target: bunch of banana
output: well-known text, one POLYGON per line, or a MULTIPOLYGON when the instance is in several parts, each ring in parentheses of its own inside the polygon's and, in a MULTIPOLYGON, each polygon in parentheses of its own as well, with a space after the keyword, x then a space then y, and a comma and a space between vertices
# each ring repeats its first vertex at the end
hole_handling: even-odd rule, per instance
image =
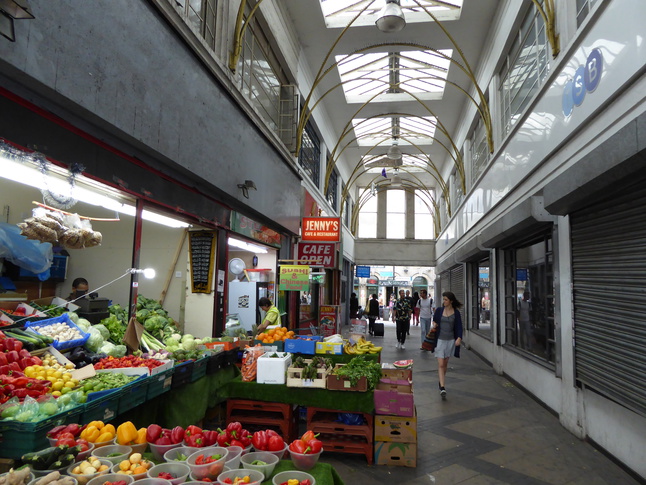
POLYGON ((370 341, 365 340, 362 336, 355 344, 351 344, 347 340, 344 345, 344 349, 345 353, 354 355, 359 354, 367 354, 378 353, 382 351, 382 347, 377 347, 370 341))

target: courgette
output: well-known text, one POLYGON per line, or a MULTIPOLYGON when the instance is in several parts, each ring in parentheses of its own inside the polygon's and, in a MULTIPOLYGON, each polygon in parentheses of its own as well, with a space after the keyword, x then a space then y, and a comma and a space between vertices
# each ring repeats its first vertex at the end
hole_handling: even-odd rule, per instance
POLYGON ((47 470, 51 464, 58 460, 63 455, 68 451, 69 447, 68 445, 58 445, 60 446, 49 447, 39 451, 24 454, 21 459, 23 463, 28 465, 37 470, 47 470))
POLYGON ((65 467, 67 467, 72 464, 75 460, 75 455, 71 453, 68 453, 60 458, 52 464, 50 469, 55 470, 65 467))

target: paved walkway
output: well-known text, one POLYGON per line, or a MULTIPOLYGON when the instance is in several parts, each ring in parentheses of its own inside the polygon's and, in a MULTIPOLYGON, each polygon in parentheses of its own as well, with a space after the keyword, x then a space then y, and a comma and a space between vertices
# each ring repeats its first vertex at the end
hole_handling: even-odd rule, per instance
POLYGON ((448 394, 446 402, 441 400, 437 386, 437 365, 434 354, 421 351, 419 326, 412 327, 405 351, 396 349, 395 326, 387 321, 384 338, 372 337, 375 344, 383 345, 382 362, 390 362, 406 358, 414 359, 414 388, 418 419, 417 468, 368 465, 366 459, 359 455, 323 454, 323 461, 333 464, 347 485, 362 484, 415 485, 419 484, 474 485, 494 484, 535 485, 555 484, 564 485, 600 485, 604 484, 627 485, 641 483, 588 443, 578 439, 561 426, 557 418, 504 377, 497 375, 489 365, 472 352, 463 350, 460 359, 451 358, 446 383, 448 394))

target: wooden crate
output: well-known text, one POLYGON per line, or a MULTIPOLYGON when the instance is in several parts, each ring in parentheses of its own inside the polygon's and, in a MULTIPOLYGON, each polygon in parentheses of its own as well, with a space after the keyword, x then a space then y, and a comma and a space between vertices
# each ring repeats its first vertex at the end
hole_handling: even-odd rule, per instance
MULTIPOLYGON (((325 389, 327 386, 327 376, 332 370, 319 368, 315 379, 303 379, 302 375, 304 369, 291 366, 287 369, 287 375, 286 386, 289 387, 318 388, 325 389)), ((304 363, 308 365, 313 361, 310 359, 304 359, 304 363)))

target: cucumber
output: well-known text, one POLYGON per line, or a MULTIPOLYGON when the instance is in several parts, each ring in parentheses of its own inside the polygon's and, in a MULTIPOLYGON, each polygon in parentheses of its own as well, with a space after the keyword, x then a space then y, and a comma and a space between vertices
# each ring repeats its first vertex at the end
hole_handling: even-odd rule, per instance
POLYGON ((24 454, 21 459, 24 464, 28 465, 35 470, 45 470, 50 469, 50 466, 69 450, 69 446, 65 445, 60 445, 58 446, 46 448, 37 452, 33 452, 24 454))

